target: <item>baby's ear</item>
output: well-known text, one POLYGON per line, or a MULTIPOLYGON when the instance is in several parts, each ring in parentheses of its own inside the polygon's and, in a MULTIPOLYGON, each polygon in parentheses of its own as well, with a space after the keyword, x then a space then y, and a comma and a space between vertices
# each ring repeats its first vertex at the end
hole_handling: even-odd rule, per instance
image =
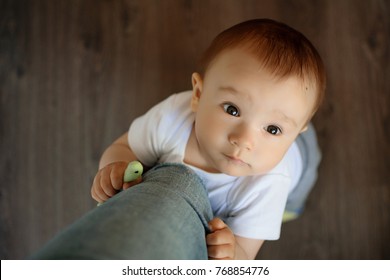
POLYGON ((193 112, 196 112, 198 108, 200 97, 202 93, 203 81, 201 75, 198 73, 193 73, 192 76, 192 93, 191 104, 191 108, 193 112))
POLYGON ((308 128, 308 125, 305 125, 300 132, 301 133, 305 132, 308 128))

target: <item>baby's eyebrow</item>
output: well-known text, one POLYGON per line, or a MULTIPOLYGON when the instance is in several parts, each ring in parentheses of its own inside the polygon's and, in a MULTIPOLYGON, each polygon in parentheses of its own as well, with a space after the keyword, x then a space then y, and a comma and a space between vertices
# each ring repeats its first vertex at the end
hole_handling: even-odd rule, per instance
POLYGON ((287 115, 280 111, 275 111, 276 115, 277 113, 283 121, 287 122, 296 127, 298 126, 294 119, 287 116, 287 115))
POLYGON ((235 95, 239 95, 241 99, 242 98, 243 98, 251 100, 251 96, 247 93, 244 91, 239 90, 231 86, 221 86, 218 88, 220 92, 221 91, 229 93, 235 95))
POLYGON ((230 93, 236 94, 238 93, 238 89, 237 91, 234 87, 228 86, 220 86, 219 89, 221 91, 226 91, 230 93))

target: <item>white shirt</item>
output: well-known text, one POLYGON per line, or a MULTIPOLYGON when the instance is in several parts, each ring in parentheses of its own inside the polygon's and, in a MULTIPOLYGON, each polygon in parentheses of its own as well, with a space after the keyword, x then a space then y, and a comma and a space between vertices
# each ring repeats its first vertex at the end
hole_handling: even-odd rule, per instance
MULTIPOLYGON (((282 217, 287 197, 297 183, 302 171, 302 160, 297 146, 294 142, 280 163, 273 169, 265 175, 241 177, 210 173, 189 165, 202 179, 207 190, 214 215, 220 217, 236 235, 247 238, 269 240, 279 239, 282 217)), ((194 114, 190 109, 191 91, 172 95, 152 108, 144 115, 134 120, 129 129, 128 138, 130 147, 139 160, 148 167, 163 162, 171 162, 184 164, 185 149, 189 138, 194 120, 194 114)))

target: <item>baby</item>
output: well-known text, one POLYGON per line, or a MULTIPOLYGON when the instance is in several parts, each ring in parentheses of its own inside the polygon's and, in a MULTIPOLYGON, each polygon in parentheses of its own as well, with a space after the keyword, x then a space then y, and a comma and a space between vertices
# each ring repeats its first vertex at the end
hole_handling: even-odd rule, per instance
POLYGON ((129 130, 112 144, 104 153, 100 162, 100 168, 94 180, 91 192, 93 198, 101 203, 120 191, 140 182, 123 183, 123 175, 129 161, 138 160, 148 168, 160 162, 174 162, 186 165, 195 171, 205 184, 215 217, 209 224, 211 231, 206 237, 209 259, 254 259, 264 241, 278 239, 284 211, 290 205, 287 214, 296 217, 302 210, 307 195, 314 183, 319 156, 314 132, 310 121, 322 101, 325 90, 325 71, 320 57, 311 43, 300 33, 284 24, 268 19, 257 19, 238 24, 220 33, 213 41, 202 58, 200 71, 192 74, 192 91, 175 94, 155 106, 132 123, 129 130))

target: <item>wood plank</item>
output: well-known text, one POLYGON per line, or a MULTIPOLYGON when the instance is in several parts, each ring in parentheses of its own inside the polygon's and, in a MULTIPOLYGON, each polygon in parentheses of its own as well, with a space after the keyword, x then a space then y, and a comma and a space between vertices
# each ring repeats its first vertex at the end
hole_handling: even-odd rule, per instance
POLYGON ((299 220, 283 225, 281 240, 266 243, 257 258, 264 259, 390 259, 390 246, 387 241, 390 234, 390 120, 389 116, 390 102, 390 56, 390 5, 385 1, 322 0, 314 1, 265 1, 245 0, 181 1, 177 0, 119 1, 93 0, 50 1, 4 0, 0 2, 0 179, 0 258, 5 259, 24 259, 48 240, 57 232, 95 206, 89 194, 90 185, 97 168, 99 158, 105 147, 126 130, 133 119, 170 94, 190 88, 190 74, 197 69, 197 60, 204 49, 218 32, 238 22, 257 17, 271 17, 285 22, 305 33, 318 48, 327 66, 328 80, 327 99, 314 121, 318 131, 323 157, 318 184, 309 199, 305 213, 299 220))

